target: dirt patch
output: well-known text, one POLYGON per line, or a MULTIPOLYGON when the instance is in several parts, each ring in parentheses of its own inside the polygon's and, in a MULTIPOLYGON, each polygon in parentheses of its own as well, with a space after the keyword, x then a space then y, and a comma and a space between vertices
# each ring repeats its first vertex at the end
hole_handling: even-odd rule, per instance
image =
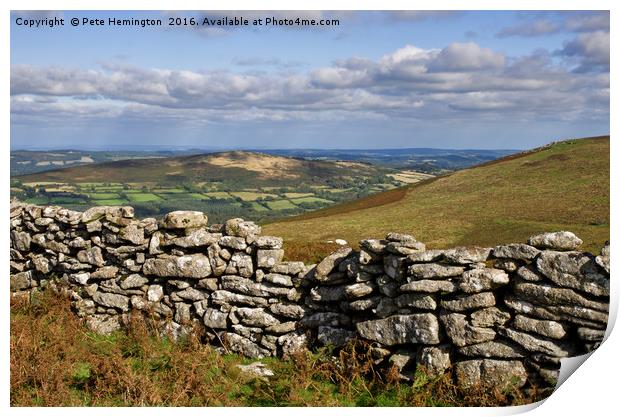
POLYGON ((237 152, 217 154, 206 158, 206 162, 218 166, 228 168, 242 168, 250 171, 259 173, 259 176, 265 178, 281 178, 292 179, 299 178, 299 174, 294 171, 302 165, 300 161, 288 158, 260 154, 237 152))

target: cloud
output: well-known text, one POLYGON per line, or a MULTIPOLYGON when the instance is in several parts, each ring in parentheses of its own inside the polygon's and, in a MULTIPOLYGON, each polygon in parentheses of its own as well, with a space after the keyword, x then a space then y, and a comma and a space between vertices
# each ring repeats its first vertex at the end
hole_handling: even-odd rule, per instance
MULTIPOLYGON (((407 44, 375 60, 355 56, 338 59, 331 65, 300 73, 281 73, 276 70, 251 73, 228 71, 197 71, 160 68, 144 68, 123 63, 102 63, 97 69, 87 69, 17 65, 11 66, 11 106, 12 122, 26 123, 30 120, 71 120, 75 122, 97 119, 166 120, 200 125, 224 120, 241 122, 251 120, 278 122, 288 120, 395 120, 468 120, 474 111, 478 117, 495 119, 520 117, 525 120, 538 120, 542 118, 584 120, 599 119, 609 112, 609 75, 602 68, 609 65, 608 39, 603 32, 581 34, 563 47, 561 57, 599 68, 597 73, 572 72, 545 50, 536 51, 528 56, 510 57, 471 42, 451 44, 442 49, 426 49, 407 44)), ((240 58, 239 65, 278 65, 278 60, 248 58, 244 61, 240 58)))
POLYGON ((518 24, 501 29, 495 36, 499 38, 514 37, 537 37, 561 32, 576 33, 602 31, 609 32, 610 24, 610 16, 608 11, 596 11, 592 12, 584 11, 578 11, 574 12, 547 12, 542 14, 542 19, 540 13, 526 14, 528 20, 518 24))
POLYGON ((502 68, 505 64, 505 57, 501 54, 495 52, 487 48, 483 48, 472 42, 466 43, 454 43, 443 49, 429 65, 429 69, 436 72, 447 71, 465 71, 491 69, 502 68))
POLYGON ((525 22, 517 25, 506 27, 496 34, 496 37, 501 38, 516 36, 529 37, 533 37, 545 35, 558 32, 561 28, 561 27, 558 23, 547 20, 538 20, 530 22, 525 22))
POLYGON ((603 71, 609 71, 610 61, 610 33, 602 31, 584 33, 579 35, 573 40, 565 43, 563 49, 557 52, 559 55, 577 60, 578 64, 576 71, 580 72, 603 71))

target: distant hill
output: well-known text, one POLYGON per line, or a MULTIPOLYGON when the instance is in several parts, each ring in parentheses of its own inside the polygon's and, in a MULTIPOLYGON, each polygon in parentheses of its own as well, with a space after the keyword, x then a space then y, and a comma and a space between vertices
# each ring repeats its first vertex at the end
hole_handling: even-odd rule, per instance
POLYGON ((332 248, 325 242, 341 238, 355 246, 361 238, 377 237, 381 238, 389 231, 398 231, 412 234, 432 248, 447 247, 457 245, 494 245, 503 242, 524 242, 530 235, 544 231, 571 230, 583 239, 585 250, 598 251, 605 240, 609 240, 610 186, 610 140, 607 136, 558 142, 548 146, 417 183, 269 224, 264 227, 264 233, 283 236, 287 244, 287 255, 290 259, 301 258, 314 258, 332 248))
POLYGON ((261 186, 267 184, 272 186, 285 185, 303 182, 313 184, 320 184, 336 181, 340 178, 352 179, 385 174, 389 171, 369 164, 349 161, 319 161, 277 156, 255 152, 234 151, 216 153, 153 159, 129 159, 53 170, 17 177, 24 182, 84 183, 102 181, 124 183, 156 183, 162 185, 174 185, 186 182, 198 183, 203 181, 220 182, 224 181, 241 183, 245 186, 261 186))

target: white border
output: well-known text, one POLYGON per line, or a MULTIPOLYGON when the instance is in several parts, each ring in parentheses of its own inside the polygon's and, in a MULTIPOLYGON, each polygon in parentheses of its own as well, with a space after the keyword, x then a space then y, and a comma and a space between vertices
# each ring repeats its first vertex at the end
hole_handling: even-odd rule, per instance
MULTIPOLYGON (((47 1, 41 0, 4 0, 2 4, 3 13, 0 18, 3 44, 2 65, 3 82, 1 86, 2 106, 3 157, 5 162, 2 173, 5 186, 2 190, 3 208, 4 214, 0 214, 3 230, 9 230, 8 202, 9 196, 10 79, 10 48, 9 44, 10 28, 10 10, 124 10, 307 10, 501 10, 611 10, 611 40, 618 24, 618 2, 595 0, 582 1, 576 0, 506 0, 499 2, 495 0, 437 0, 430 2, 360 0, 356 1, 326 0, 308 1, 263 0, 259 2, 246 0, 221 1, 217 3, 193 0, 181 0, 169 1, 158 0, 129 2, 125 0, 92 1, 62 0, 47 1)), ((543 416, 552 414, 579 415, 609 415, 615 407, 618 397, 615 382, 620 368, 618 364, 619 338, 617 331, 611 333, 607 341, 540 407, 423 409, 392 409, 388 412, 403 415, 460 415, 473 416, 514 414, 530 410, 530 415, 543 416)), ((9 408, 9 288, 7 276, 1 291, 4 308, 2 318, 3 328, 0 345, 3 359, 1 363, 1 404, 5 415, 19 415, 30 416, 34 414, 81 415, 86 412, 92 415, 108 416, 112 413, 124 413, 158 415, 181 412, 196 415, 243 415, 248 413, 268 415, 293 412, 300 416, 333 415, 367 413, 383 413, 388 410, 323 408, 317 409, 224 409, 130 409, 30 409, 9 408)), ((617 174, 618 152, 612 140, 611 153, 611 209, 617 207, 618 194, 615 190, 617 174)), ((612 313, 615 317, 618 305, 618 286, 612 279, 612 313)), ((8 232, 4 237, 2 250, 4 271, 8 272, 8 232)), ((611 68, 618 68, 617 54, 614 50, 612 41, 611 68)), ((617 230, 612 222, 611 237, 612 242, 620 241, 617 230)), ((611 109, 613 114, 616 85, 612 79, 611 109)), ((610 128, 614 131, 615 119, 611 117, 610 128)), ((615 251, 612 255, 612 263, 616 265, 615 251)))

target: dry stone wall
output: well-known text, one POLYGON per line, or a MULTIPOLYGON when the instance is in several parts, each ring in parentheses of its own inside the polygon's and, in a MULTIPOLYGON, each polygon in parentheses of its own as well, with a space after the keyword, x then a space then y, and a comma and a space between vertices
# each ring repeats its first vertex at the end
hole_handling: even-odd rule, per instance
POLYGON ((261 228, 252 222, 232 218, 222 225, 209 225, 205 213, 185 211, 170 212, 161 219, 135 219, 132 207, 94 207, 82 213, 55 206, 43 207, 12 201, 11 206, 11 289, 16 296, 49 286, 70 293, 75 312, 95 331, 106 333, 119 329, 135 313, 143 313, 159 322, 162 331, 175 339, 199 327, 208 343, 249 357, 286 356, 299 350, 327 344, 338 348, 355 339, 365 341, 376 364, 397 367, 403 380, 410 379, 418 366, 433 375, 452 370, 457 383, 464 387, 482 384, 523 386, 527 383, 554 385, 562 358, 584 354, 596 348, 604 337, 609 309, 609 244, 596 256, 577 250, 582 241, 570 232, 547 233, 531 237, 528 242, 487 248, 428 249, 409 234, 390 233, 383 239, 362 240, 358 252, 345 246, 316 265, 283 261, 283 240, 278 237, 261 235, 261 228))

